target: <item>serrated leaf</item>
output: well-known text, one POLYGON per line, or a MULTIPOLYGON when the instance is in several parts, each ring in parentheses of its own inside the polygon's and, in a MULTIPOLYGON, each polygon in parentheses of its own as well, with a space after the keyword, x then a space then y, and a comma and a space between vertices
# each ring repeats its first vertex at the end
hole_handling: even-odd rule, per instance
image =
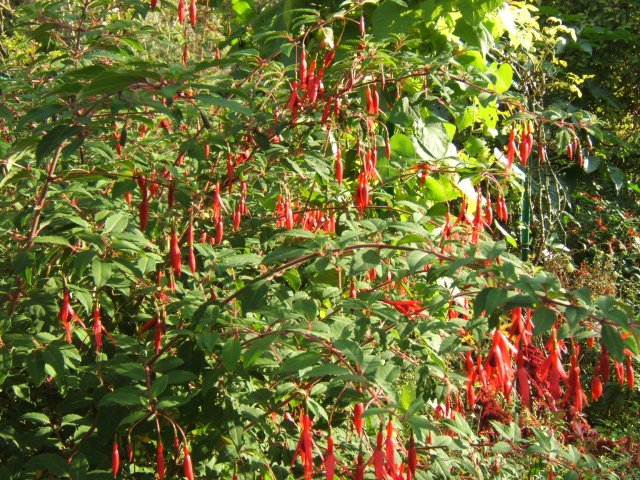
POLYGON ((43 243, 48 244, 61 245, 65 246, 69 245, 69 241, 66 238, 58 236, 38 236, 31 240, 35 243, 43 243))

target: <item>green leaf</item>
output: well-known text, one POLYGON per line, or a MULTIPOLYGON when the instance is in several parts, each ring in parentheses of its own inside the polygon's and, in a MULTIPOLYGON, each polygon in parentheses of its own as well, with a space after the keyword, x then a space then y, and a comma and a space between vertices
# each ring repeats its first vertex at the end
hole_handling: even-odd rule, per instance
POLYGON ((244 288, 238 296, 238 300, 241 302, 242 309, 245 314, 249 312, 254 311, 262 307, 266 304, 266 297, 269 290, 269 282, 266 280, 262 280, 251 283, 244 288))
POLYGON ((411 140, 408 136, 400 133, 397 133, 390 138, 390 143, 392 158, 399 158, 412 159, 416 158, 416 154, 415 149, 411 140))
POLYGON ((402 386, 400 398, 400 403, 399 401, 400 406, 403 410, 407 411, 416 398, 416 387, 408 384, 402 386))
POLYGON ((78 95, 80 99, 105 94, 112 94, 126 89, 133 84, 147 82, 147 74, 136 72, 120 72, 113 70, 109 70, 97 75, 90 83, 81 89, 78 95))
POLYGON ((113 233, 119 233, 123 232, 126 228, 128 224, 129 218, 127 214, 121 212, 110 216, 105 222, 104 229, 104 234, 113 233))
POLYGON ((319 362, 322 357, 322 354, 315 352, 300 352, 285 359, 280 368, 279 372, 282 374, 293 373, 299 373, 314 366, 319 362))
POLYGON ((549 332, 551 328, 556 321, 557 317, 556 313, 552 310, 545 306, 539 306, 535 311, 532 318, 533 327, 533 332, 535 336, 545 333, 549 332))
POLYGON ((296 269, 291 269, 286 271, 283 275, 283 277, 295 292, 299 291, 302 284, 302 280, 299 271, 296 269))
POLYGON ((365 272, 379 265, 381 261, 379 251, 372 249, 359 249, 354 256, 349 271, 349 276, 355 276, 365 272))
POLYGON ((108 261, 103 261, 98 257, 94 257, 92 261, 92 276, 97 288, 101 288, 103 286, 108 282, 111 277, 112 271, 112 262, 108 261))
POLYGON ((502 63, 495 72, 498 80, 495 85, 495 89, 497 93, 501 94, 506 92, 511 87, 513 79, 513 69, 510 64, 506 63, 502 63))
POLYGON ((8 348, 0 348, 0 388, 4 381, 10 373, 12 365, 12 356, 8 348))
POLYGON ((66 238, 58 236, 38 236, 31 240, 35 243, 41 243, 59 245, 68 246, 69 242, 66 238))
POLYGON ((253 8, 253 2, 246 0, 232 0, 231 3, 233 9, 236 14, 236 19, 237 23, 242 24, 246 23, 254 14, 253 8))
POLYGON ((121 387, 116 390, 108 393, 102 397, 99 403, 99 407, 105 407, 110 405, 129 406, 141 406, 145 404, 145 393, 142 389, 135 387, 121 387))
POLYGON ((608 165, 607 168, 611 179, 617 191, 619 194, 625 185, 626 181, 626 176, 624 172, 620 169, 612 165, 608 165))
POLYGON ((169 383, 169 375, 163 375, 156 378, 151 385, 150 394, 152 398, 156 398, 164 392, 169 383))
POLYGON ((23 467, 24 473, 31 476, 31 478, 38 472, 46 472, 62 478, 68 474, 68 465, 67 461, 63 456, 50 453, 43 453, 27 460, 26 461, 23 467))
POLYGON ((410 9, 404 3, 397 0, 384 0, 376 9, 373 15, 373 21, 372 28, 374 36, 379 40, 383 40, 394 35, 405 35, 409 33, 416 23, 418 12, 410 9))
POLYGON ((424 266, 431 264, 434 258, 432 255, 422 251, 415 250, 410 252, 407 258, 407 265, 411 274, 423 270, 424 266))
POLYGON ((253 342, 250 347, 245 352, 243 356, 243 363, 245 368, 249 368, 271 345, 278 336, 275 334, 268 334, 263 337, 258 339, 253 342))
POLYGON ((207 105, 221 107, 249 117, 253 117, 253 112, 249 109, 243 105, 236 101, 223 98, 216 96, 204 94, 200 94, 195 97, 197 102, 207 105))
POLYGON ((76 136, 82 131, 81 127, 75 126, 59 125, 50 130, 38 143, 36 149, 36 160, 40 161, 51 154, 67 140, 76 136))
POLYGON ((240 254, 236 255, 233 255, 225 258, 220 261, 220 266, 223 268, 239 268, 248 266, 253 265, 259 265, 262 261, 262 257, 258 255, 254 254, 240 254))
POLYGON ((492 446, 492 451, 495 453, 502 454, 509 453, 514 448, 508 443, 503 441, 499 441, 492 446))
POLYGON ((42 413, 36 412, 30 412, 21 416, 22 419, 28 421, 41 424, 46 425, 50 424, 50 420, 48 416, 42 413))
POLYGON ((426 123, 416 127, 416 136, 415 138, 420 149, 416 149, 421 157, 420 150, 424 153, 424 158, 441 159, 447 156, 447 154, 450 142, 450 138, 442 122, 436 119, 429 119, 426 123))
POLYGON ((482 290, 477 296, 474 305, 474 318, 478 318, 484 310, 485 316, 490 317, 495 312, 497 308, 503 305, 507 299, 507 291, 503 289, 490 287, 482 290))
POLYGON ((240 358, 241 352, 241 346, 240 342, 237 338, 231 337, 225 343, 223 347, 222 356, 222 362, 224 367, 229 371, 234 371, 240 358))
POLYGON ((601 335, 604 345, 609 351, 611 355, 615 360, 622 361, 624 358, 623 349, 624 351, 624 344, 620 332, 611 325, 604 323, 601 328, 601 335))
POLYGON ((351 374, 350 370, 344 366, 340 365, 330 364, 328 365, 319 365, 309 369, 303 374, 303 378, 314 378, 327 376, 334 377, 343 377, 351 374))

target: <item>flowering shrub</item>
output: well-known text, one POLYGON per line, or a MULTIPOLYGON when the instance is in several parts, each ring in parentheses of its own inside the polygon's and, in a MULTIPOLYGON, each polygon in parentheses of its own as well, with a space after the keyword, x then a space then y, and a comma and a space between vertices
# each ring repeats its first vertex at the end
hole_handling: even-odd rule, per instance
MULTIPOLYGON (((512 88, 514 68, 491 55, 492 49, 523 49, 536 26, 527 8, 493 1, 425 3, 418 7, 395 1, 326 2, 318 7, 278 1, 262 7, 252 2, 71 2, 59 0, 22 5, 8 23, 7 36, 18 54, 7 60, 2 119, 3 278, 0 282, 6 308, 0 320, 0 371, 3 430, 0 469, 3 478, 316 478, 395 479, 509 476, 546 471, 601 478, 604 472, 594 458, 574 446, 590 432, 583 409, 601 394, 611 370, 632 390, 637 331, 625 309, 610 296, 593 298, 588 289, 563 290, 557 278, 518 258, 518 249, 529 246, 507 199, 526 184, 529 169, 546 161, 547 136, 570 123, 524 107, 522 95, 512 88), (583 353, 601 351, 595 375, 584 377, 583 353), (557 416, 575 438, 563 438, 557 416)), ((590 131, 589 122, 574 125, 576 139, 590 131)))

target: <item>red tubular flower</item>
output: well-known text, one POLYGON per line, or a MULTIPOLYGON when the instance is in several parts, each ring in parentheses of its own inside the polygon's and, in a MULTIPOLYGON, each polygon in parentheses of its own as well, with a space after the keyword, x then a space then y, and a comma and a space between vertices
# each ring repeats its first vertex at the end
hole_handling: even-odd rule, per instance
POLYGON ((354 200, 359 213, 363 215, 366 209, 370 202, 369 193, 369 187, 367 177, 365 173, 361 172, 358 179, 358 185, 355 194, 354 200))
POLYGON ((626 369, 627 383, 630 390, 634 390, 634 373, 632 365, 632 359, 629 355, 626 360, 626 369))
POLYGON ((191 0, 190 2, 189 13, 190 24, 195 27, 196 21, 196 5, 195 0, 191 0))
POLYGON ((245 208, 242 199, 240 203, 234 212, 233 217, 233 224, 234 232, 237 232, 239 229, 241 221, 243 208, 244 209, 245 208))
POLYGON ((291 206, 291 202, 290 198, 287 197, 285 201, 284 208, 284 225, 287 230, 291 230, 293 227, 294 222, 293 218, 293 214, 291 206))
POLYGON ((414 300, 409 300, 395 301, 384 298, 383 297, 382 301, 394 307, 398 311, 409 318, 419 315, 427 308, 423 306, 418 301, 414 300))
POLYGON ((364 475, 365 465, 363 462, 363 456, 360 452, 357 458, 357 461, 355 473, 355 480, 364 480, 364 475))
POLYGON ((587 399, 580 382, 580 368, 579 368, 576 353, 571 358, 571 366, 568 378, 568 389, 565 397, 565 401, 572 396, 573 400, 573 405, 578 412, 582 412, 584 405, 588 405, 587 399))
POLYGON ((558 343, 556 339, 556 331, 554 328, 550 342, 550 348, 551 352, 549 356, 541 365, 540 369, 538 372, 538 378, 541 380, 548 380, 550 384, 550 392, 554 398, 558 399, 561 397, 560 380, 566 382, 568 378, 565 372, 560 359, 560 352, 558 343))
POLYGON ((196 259, 195 255, 194 248, 193 246, 189 246, 189 251, 188 249, 189 255, 189 265, 192 275, 195 275, 196 271, 196 259))
POLYGON ((600 379, 600 374, 599 367, 594 368, 594 373, 591 385, 591 398, 595 401, 599 399, 603 392, 603 387, 602 383, 600 379))
POLYGON ((222 202, 221 193, 221 187, 219 183, 215 187, 214 199, 213 206, 213 213, 214 219, 216 224, 221 221, 221 213, 224 209, 225 213, 227 211, 222 202))
POLYGON ((93 313, 94 323, 93 328, 96 347, 96 351, 97 353, 101 352, 102 346, 102 335, 103 327, 101 322, 100 311, 100 306, 96 305, 93 313))
POLYGON ((617 361, 618 360, 614 360, 614 366, 618 380, 618 382, 622 387, 624 384, 624 367, 622 363, 617 361))
POLYGON ((141 192, 141 201, 139 205, 139 220, 140 228, 143 232, 146 230, 148 222, 148 215, 149 211, 148 204, 148 195, 147 182, 146 177, 142 176, 137 176, 137 182, 141 192))
POLYGON ((299 79, 302 90, 306 89, 307 73, 307 69, 306 54, 304 44, 302 44, 301 49, 301 53, 299 65, 299 79))
POLYGON ((288 102, 288 107, 291 114, 293 114, 299 101, 298 93, 298 89, 299 81, 297 80, 292 81, 291 92, 288 102))
POLYGON ((507 169, 510 169, 513 163, 515 156, 516 149, 515 134, 515 129, 512 128, 510 132, 509 138, 507 146, 507 158, 508 162, 507 165, 507 169))
POLYGON ((517 353, 516 349, 507 339, 501 330, 497 329, 494 333, 493 340, 489 353, 485 362, 485 368, 488 378, 498 390, 502 390, 504 394, 508 397, 513 386, 514 372, 511 363, 511 355, 517 353))
POLYGON ((336 178, 339 186, 340 184, 341 186, 343 179, 343 167, 341 150, 338 148, 336 155, 336 178))
POLYGON ((372 88, 372 113, 374 114, 378 114, 379 112, 379 95, 376 88, 375 84, 372 88))
POLYGON ((369 85, 367 85, 365 90, 366 98, 366 106, 367 112, 368 114, 372 114, 374 113, 373 108, 372 94, 371 89, 369 85))
POLYGON ((334 443, 333 439, 330 434, 327 443, 327 452, 324 459, 324 463, 326 476, 326 480, 332 480, 334 479, 336 459, 334 453, 334 443))
POLYGON ((391 475, 393 479, 396 472, 396 459, 395 461, 396 446, 393 437, 393 423, 389 421, 386 428, 385 451, 387 470, 391 475))
POLYGON ((62 322, 65 329, 65 338, 68 343, 72 343, 72 333, 71 322, 74 321, 78 322, 84 329, 86 326, 78 316, 75 312, 73 308, 70 303, 70 295, 66 288, 63 292, 63 302, 58 314, 58 318, 62 322))
POLYGON ((219 244, 223 241, 224 237, 224 223, 221 219, 216 225, 216 243, 219 244))
POLYGON ((327 68, 333 61, 335 57, 335 49, 332 49, 325 54, 323 61, 324 68, 327 68))
POLYGON ((363 427, 363 420, 362 415, 364 412, 364 407, 362 403, 357 403, 354 407, 354 414, 353 423, 357 433, 360 437, 362 435, 363 427))
POLYGON ((179 240, 174 227, 171 231, 170 246, 170 253, 169 251, 170 258, 170 262, 174 272, 175 276, 180 277, 181 273, 181 256, 179 244, 179 240))
POLYGON ((128 462, 131 463, 133 462, 134 452, 132 444, 130 440, 127 445, 127 454, 128 462))
POLYGON ((603 346, 602 348, 601 355, 599 361, 599 369, 601 376, 602 381, 604 384, 608 383, 610 375, 610 363, 609 356, 607 348, 603 346))
POLYGON ((533 148, 533 137, 530 124, 527 124, 526 129, 526 134, 523 128, 522 142, 520 146, 520 157, 522 164, 526 167, 531 153, 533 148))
POLYGON ((518 353, 518 368, 516 376, 517 380, 517 390, 519 395, 521 399, 522 404, 528 408, 530 408, 530 395, 529 374, 527 370, 524 366, 524 355, 521 348, 518 353))
POLYGON ((185 18, 185 5, 184 0, 179 0, 178 7, 178 21, 180 24, 184 24, 185 18))
POLYGON ((116 478, 119 470, 120 464, 120 458, 118 442, 114 440, 112 450, 112 469, 113 477, 116 478))
POLYGON ((163 327, 159 321, 158 320, 155 324, 154 335, 154 344, 156 355, 160 352, 162 345, 163 327))
POLYGON ((185 476, 188 480, 193 480, 194 476, 192 462, 190 454, 188 449, 186 445, 183 447, 184 455, 184 461, 183 465, 185 476))
POLYGON ((377 436, 376 447, 372 458, 369 462, 373 461, 376 480, 385 480, 386 476, 385 465, 385 455, 383 449, 383 432, 379 431, 377 436))
POLYGON ((484 211, 484 223, 487 227, 491 227, 491 226, 493 222, 493 216, 492 203, 490 198, 487 198, 487 200, 484 211))
POLYGON ((352 277, 351 282, 349 296, 354 299, 357 298, 357 292, 355 284, 355 279, 353 278, 352 277))
POLYGON ((327 123, 329 116, 330 116, 333 109, 333 98, 329 97, 326 102, 325 107, 322 114, 321 121, 321 125, 323 126, 327 123))
POLYGON ((297 447, 294 453, 291 464, 293 466, 299 454, 303 463, 304 473, 304 480, 311 480, 313 475, 313 458, 312 454, 313 448, 313 441, 311 431, 312 423, 307 413, 301 413, 301 425, 302 429, 297 447))
POLYGON ((408 469, 407 476, 407 480, 411 480, 415 477, 417 466, 417 454, 415 446, 414 435, 413 437, 413 433, 410 438, 408 447, 407 452, 407 463, 408 469))
POLYGON ((374 268, 369 269, 368 273, 369 279, 370 282, 374 282, 377 276, 377 273, 375 267, 372 267, 374 268))
POLYGON ((160 442, 158 442, 157 447, 157 464, 156 468, 157 474, 159 480, 164 480, 165 474, 165 460, 163 450, 163 444, 160 442))

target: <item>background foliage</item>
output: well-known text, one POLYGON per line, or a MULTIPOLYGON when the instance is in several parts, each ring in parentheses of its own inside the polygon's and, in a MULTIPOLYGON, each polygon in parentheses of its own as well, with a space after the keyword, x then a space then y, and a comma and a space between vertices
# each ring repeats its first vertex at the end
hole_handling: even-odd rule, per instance
POLYGON ((569 6, 488 0, 319 2, 234 0, 201 2, 67 0, 11 4, 2 10, 2 207, 0 349, 0 475, 4 478, 152 478, 332 478, 415 478, 547 476, 598 478, 637 475, 637 437, 616 418, 634 419, 638 401, 633 379, 637 345, 638 240, 633 102, 626 102, 629 70, 615 56, 602 31, 627 42, 638 14, 629 6, 623 25, 572 13, 569 6), (594 57, 615 75, 589 70, 594 57))

